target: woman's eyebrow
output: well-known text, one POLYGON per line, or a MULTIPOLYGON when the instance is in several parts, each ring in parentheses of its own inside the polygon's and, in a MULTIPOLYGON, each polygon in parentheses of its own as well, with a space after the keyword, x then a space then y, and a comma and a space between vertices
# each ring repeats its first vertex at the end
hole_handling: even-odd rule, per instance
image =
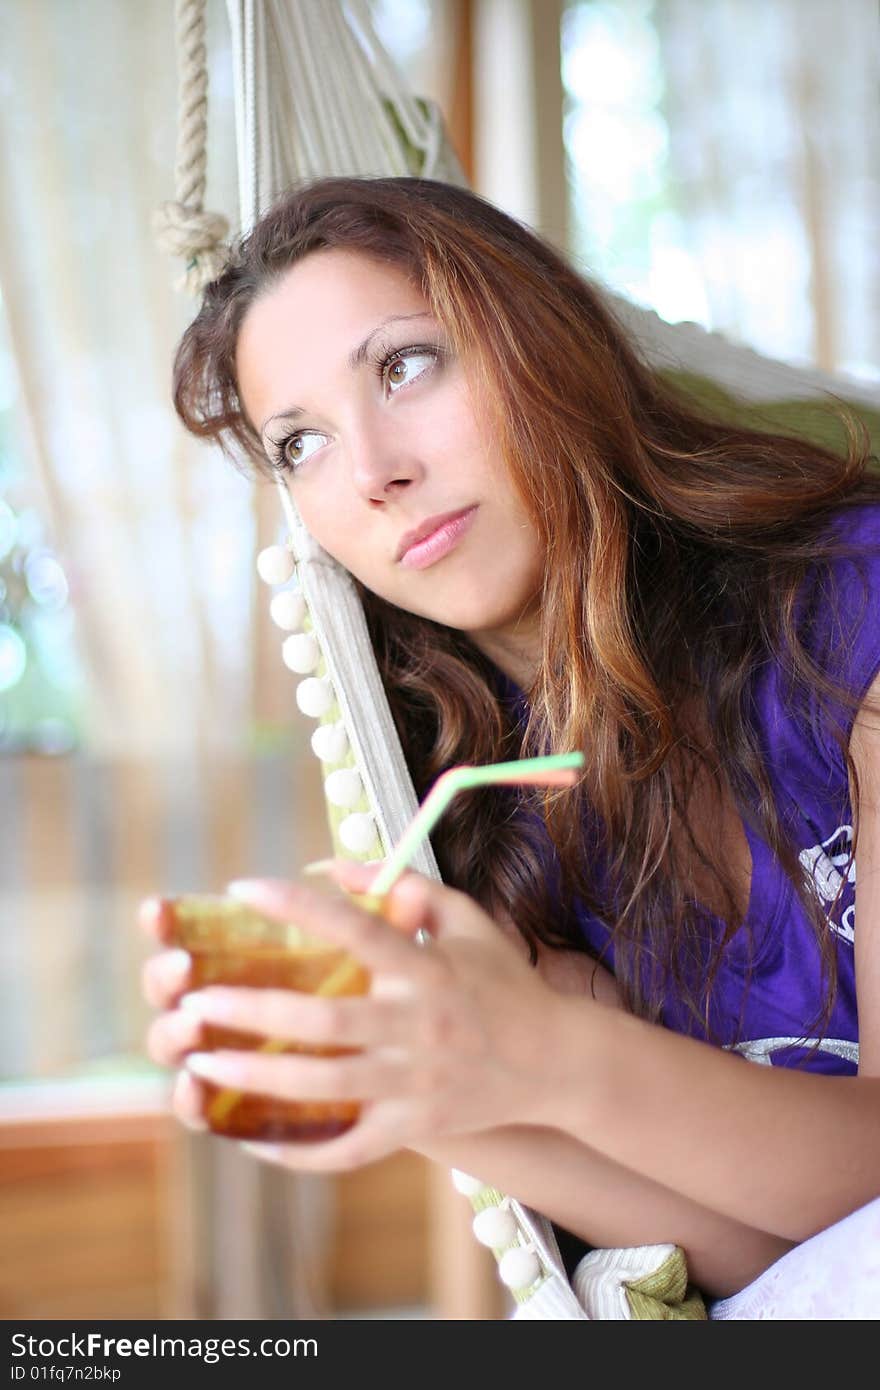
POLYGON ((413 314, 389 316, 374 327, 360 345, 349 354, 348 362, 351 369, 355 370, 365 362, 370 345, 373 340, 385 327, 394 322, 407 321, 420 318, 431 318, 431 314, 425 311, 421 311, 413 314))
MULTIPOLYGON (((348 365, 353 370, 357 370, 366 360, 370 346, 376 336, 392 323, 407 321, 422 318, 430 318, 434 316, 425 310, 407 315, 393 315, 384 319, 373 328, 367 336, 348 356, 348 365)), ((292 406, 270 416, 263 422, 260 433, 264 433, 269 424, 282 419, 290 421, 306 413, 302 407, 292 406)))

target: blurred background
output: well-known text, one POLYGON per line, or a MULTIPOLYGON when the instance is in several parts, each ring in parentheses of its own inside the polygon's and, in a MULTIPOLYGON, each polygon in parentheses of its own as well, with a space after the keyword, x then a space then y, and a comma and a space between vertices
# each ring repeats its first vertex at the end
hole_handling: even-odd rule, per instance
MULTIPOLYGON (((284 534, 273 488, 245 481, 211 449, 185 438, 169 406, 170 358, 194 305, 171 288, 178 270, 154 246, 151 213, 173 193, 177 89, 173 0, 0 0, 0 991, 0 1314, 3 1318, 388 1316, 486 1318, 506 1315, 491 1257, 473 1243, 464 1204, 441 1173, 407 1154, 335 1180, 268 1173, 224 1141, 182 1135, 167 1113, 168 1082, 141 1055, 148 1013, 140 998, 135 904, 145 894, 220 889, 234 875, 289 874, 330 850, 319 771, 254 567, 255 552, 284 534)), ((690 320, 782 360, 880 383, 880 21, 875 0, 371 0, 376 33, 415 91, 438 102, 471 185, 565 249, 580 269, 671 321, 690 320)), ((207 206, 237 223, 230 43, 223 0, 208 0, 210 90, 207 206)))

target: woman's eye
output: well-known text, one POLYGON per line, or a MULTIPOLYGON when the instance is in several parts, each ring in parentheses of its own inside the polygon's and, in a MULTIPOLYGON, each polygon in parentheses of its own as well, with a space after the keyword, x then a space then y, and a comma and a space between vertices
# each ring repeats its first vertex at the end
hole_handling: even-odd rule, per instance
POLYGON ((438 354, 427 351, 415 351, 405 354, 400 354, 389 362, 386 369, 386 379, 392 393, 404 386, 408 386, 436 364, 438 354))
POLYGON ((315 431, 298 431, 285 441, 280 451, 282 458, 282 462, 290 465, 295 468, 300 466, 326 442, 327 437, 315 431))

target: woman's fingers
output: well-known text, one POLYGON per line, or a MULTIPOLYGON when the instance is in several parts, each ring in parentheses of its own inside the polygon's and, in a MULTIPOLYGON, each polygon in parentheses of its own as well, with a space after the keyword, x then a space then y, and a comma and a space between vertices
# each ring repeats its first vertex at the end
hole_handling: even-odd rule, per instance
MULTIPOLYGON (((430 898, 428 892, 420 892, 418 884, 430 885, 432 881, 412 871, 405 871, 398 879, 385 899, 382 915, 396 927, 407 935, 413 936, 420 926, 427 929, 423 917, 426 912, 430 912, 430 898), (405 882, 408 886, 401 895, 401 886, 405 882)), ((386 861, 375 861, 367 864, 341 859, 327 861, 319 866, 343 888, 349 893, 366 894, 386 861)))
POLYGON ((411 1102, 381 1101, 364 1107, 360 1120, 342 1136, 319 1143, 246 1143, 241 1146, 262 1160, 300 1172, 328 1173, 350 1171, 379 1160, 404 1148, 413 1130, 414 1118, 411 1102))
POLYGON ((137 910, 137 919, 140 929, 157 944, 169 945, 173 942, 175 925, 171 903, 166 899, 153 897, 142 900, 137 910))
POLYGON ((190 980, 191 959, 188 953, 176 947, 151 957, 144 963, 142 970, 142 990, 147 1001, 152 1008, 166 1009, 173 1005, 185 991, 190 980))
POLYGON ((202 1040, 202 1021, 193 1014, 178 1009, 161 1015, 152 1022, 148 1030, 146 1044, 148 1054, 153 1061, 162 1066, 177 1066, 187 1054, 197 1048, 202 1040))
POLYGON ((200 1132, 208 1130, 208 1124, 204 1116, 205 1098, 203 1085, 190 1073, 185 1068, 177 1074, 172 1094, 172 1107, 177 1118, 189 1129, 200 1132))
POLYGON ((412 1074, 397 1057, 375 1053, 324 1057, 219 1050, 189 1054, 185 1066, 196 1077, 224 1088, 268 1095, 284 1100, 370 1100, 407 1093, 412 1081, 412 1074))
POLYGON ((305 886, 283 880, 263 879, 242 881, 234 885, 236 897, 277 920, 294 922, 305 930, 346 949, 367 968, 378 973, 404 973, 411 978, 433 975, 435 966, 427 961, 429 953, 419 949, 401 932, 393 929, 381 918, 362 909, 343 898, 330 898, 305 886))
MULTIPOLYGON (((518 1098, 514 1085, 521 1071, 520 1042, 511 1038, 512 1019, 528 1013, 536 978, 506 943, 496 924, 468 897, 416 873, 406 873, 388 894, 380 917, 347 898, 283 880, 251 880, 230 885, 230 893, 273 919, 292 922, 350 955, 372 973, 371 990, 361 996, 324 996, 287 990, 215 985, 187 993, 192 961, 183 950, 161 951, 144 968, 144 993, 162 1012, 149 1032, 150 1057, 164 1066, 184 1065, 175 1089, 174 1110, 187 1125, 204 1124, 204 1085, 291 1101, 358 1101, 362 1116, 347 1134, 318 1145, 284 1145, 271 1148, 275 1160, 304 1171, 341 1171, 362 1165, 426 1136, 506 1122, 518 1098), (207 1024, 254 1036, 254 1049, 206 1051, 207 1024), (420 928, 431 937, 425 949, 411 939, 420 928)), ((169 928, 165 903, 143 905, 141 923, 155 940, 164 940, 169 928)), ((337 882, 353 893, 367 891, 373 878, 361 867, 336 874, 337 882)))
POLYGON ((333 1046, 394 1046, 410 1040, 413 1029, 413 1006, 407 999, 358 996, 326 998, 284 990, 212 986, 184 996, 180 1003, 182 1011, 197 1019, 284 1042, 333 1046))
MULTIPOLYGON (((412 938, 419 932, 426 932, 431 939, 439 935, 443 915, 442 906, 433 890, 435 886, 431 880, 414 873, 408 873, 401 877, 390 892, 386 900, 385 909, 386 919, 403 935, 412 938)), ((447 894, 452 890, 444 889, 447 894)))
POLYGON ((357 893, 364 893, 368 891, 372 882, 380 870, 383 861, 368 863, 338 858, 326 862, 326 871, 331 878, 347 891, 357 893))

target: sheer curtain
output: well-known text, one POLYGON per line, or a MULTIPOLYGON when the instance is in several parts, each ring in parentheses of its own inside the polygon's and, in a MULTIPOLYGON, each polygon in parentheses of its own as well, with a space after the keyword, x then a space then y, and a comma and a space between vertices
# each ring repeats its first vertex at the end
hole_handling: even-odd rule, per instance
MULTIPOLYGON (((89 747, 95 752, 144 752, 240 747, 254 721, 283 722, 291 690, 272 641, 273 663, 262 658, 270 637, 264 592, 257 597, 253 569, 262 491, 267 503, 261 529, 275 535, 276 504, 268 489, 254 489, 214 453, 184 437, 168 404, 172 345, 195 308, 171 290, 174 269, 153 245, 150 214, 171 193, 177 103, 172 4, 135 5, 99 0, 70 5, 53 0, 0 0, 3 74, 0 84, 0 137, 4 151, 4 194, 0 208, 0 280, 19 385, 17 415, 23 423, 33 498, 48 515, 55 543, 71 576, 90 697, 89 747)), ((234 226, 235 180, 229 62, 223 5, 209 5, 211 55, 209 205, 227 211, 234 226)))
MULTIPOLYGON (((169 404, 173 347, 196 306, 171 288, 178 271, 154 246, 150 214, 173 190, 177 89, 173 4, 0 0, 0 141, 5 155, 0 206, 0 281, 13 373, 13 408, 22 460, 9 496, 14 505, 36 508, 67 571, 88 700, 81 752, 43 765, 38 757, 0 758, 0 793, 7 830, 1 896, 9 909, 0 949, 11 957, 2 1075, 55 1074, 90 1058, 140 1048, 144 1009, 137 998, 135 903, 144 893, 218 888, 237 872, 293 872, 307 855, 326 851, 321 782, 268 611, 268 591, 256 579, 253 555, 283 529, 274 487, 245 480, 214 450, 187 438, 169 404), (33 1014, 23 1001, 50 992, 58 1007, 33 1014), (267 833, 266 815, 289 836, 267 833), (265 783, 267 803, 254 800, 265 783)), ((226 212, 234 229, 237 197, 228 31, 223 0, 208 5, 210 64, 208 206, 226 212)))
MULTIPOLYGON (((243 480, 217 452, 187 438, 174 418, 169 393, 172 349, 196 306, 171 288, 179 270, 153 245, 152 210, 173 195, 177 86, 173 0, 122 4, 117 0, 0 0, 0 141, 4 154, 0 226, 0 291, 14 373, 13 405, 22 460, 9 501, 38 510, 69 577, 88 696, 84 747, 65 757, 0 756, 0 1037, 0 1130, 20 1105, 51 1106, 55 1083, 119 1089, 127 1104, 160 1102, 167 1083, 144 1074, 143 1039, 148 1013, 139 995, 138 968, 147 948, 133 928, 137 899, 149 894, 221 889, 229 878, 249 874, 291 875, 330 848, 320 768, 309 748, 310 727, 294 705, 295 678, 280 661, 281 635, 268 618, 268 590, 255 579, 254 554, 284 533, 275 487, 243 480)), ((322 1256, 332 1224, 332 1183, 270 1170, 218 1140, 183 1140, 192 1273, 174 1316, 303 1317, 327 1307, 322 1256)), ((226 7, 222 0, 208 0, 209 136, 207 205, 237 224, 237 176, 226 7)))
MULTIPOLYGON (((0 1122, 35 1104, 43 1115, 62 1102, 56 1078, 80 1104, 162 1105, 168 1082, 150 1075, 142 1049, 148 1013, 139 993, 139 966, 147 949, 135 929, 136 901, 148 894, 217 889, 240 873, 291 874, 328 846, 319 774, 268 612, 268 590, 254 576, 254 554, 282 530, 275 489, 246 482, 213 450, 189 440, 174 419, 169 392, 173 346, 196 306, 173 292, 176 268, 154 246, 150 214, 173 193, 177 85, 173 3, 121 3, 117 0, 0 0, 0 140, 4 153, 0 227, 0 283, 15 379, 13 406, 23 458, 10 502, 39 510, 68 575, 88 696, 83 748, 68 757, 0 757, 0 1003, 2 1060, 0 1122)), ((177 1136, 186 1183, 180 1211, 192 1225, 193 1243, 172 1316, 307 1316, 324 1305, 321 1258, 330 1223, 329 1184, 306 1178, 293 1185, 229 1148, 183 1137, 177 1136)), ((209 3, 209 205, 236 220, 235 149, 225 5, 209 3)))
MULTIPOLYGON (((29 480, 19 501, 37 504, 70 576, 89 691, 88 746, 95 752, 188 754, 263 744, 302 748, 308 732, 293 703, 294 678, 281 664, 279 635, 268 619, 268 593, 255 577, 253 556, 283 532, 275 488, 245 481, 214 450, 186 438, 172 414, 169 392, 172 348, 197 305, 171 289, 179 270, 154 245, 150 214, 173 193, 177 92, 173 0, 142 4, 105 0, 0 0, 0 141, 5 154, 0 212, 0 283, 18 384, 16 407, 29 480)), ((209 130, 207 208, 225 213, 234 231, 238 222, 231 60, 224 0, 208 0, 209 130)), ((452 55, 446 0, 375 0, 382 39, 396 41, 399 61, 413 64, 425 95, 450 98, 452 55)))

